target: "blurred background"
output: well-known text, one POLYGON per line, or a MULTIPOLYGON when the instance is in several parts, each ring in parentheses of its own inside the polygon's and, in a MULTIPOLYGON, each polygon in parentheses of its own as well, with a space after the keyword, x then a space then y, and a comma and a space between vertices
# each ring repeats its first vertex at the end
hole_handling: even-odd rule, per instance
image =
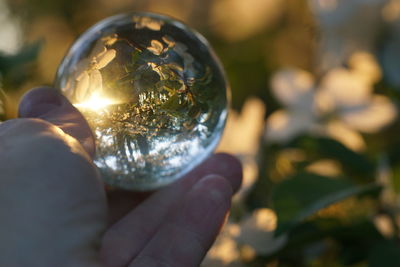
POLYGON ((19 99, 30 88, 42 85, 52 85, 58 65, 74 39, 99 20, 121 12, 134 11, 151 11, 169 15, 185 22, 205 35, 221 58, 231 84, 233 100, 227 127, 218 150, 236 154, 244 164, 244 186, 235 198, 231 214, 220 236, 203 263, 202 267, 235 266, 400 266, 400 122, 398 114, 400 95, 400 0, 118 0, 0 0, 0 121, 15 117, 19 99))

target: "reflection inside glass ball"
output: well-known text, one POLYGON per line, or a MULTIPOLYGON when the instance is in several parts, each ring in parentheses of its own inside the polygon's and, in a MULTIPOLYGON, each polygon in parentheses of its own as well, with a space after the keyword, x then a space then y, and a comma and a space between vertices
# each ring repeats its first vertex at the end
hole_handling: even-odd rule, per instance
POLYGON ((96 139, 96 156, 94 161, 107 184, 130 190, 151 190, 167 184, 182 176, 200 163, 213 151, 219 140, 226 121, 228 100, 228 89, 224 74, 217 58, 203 37, 183 24, 168 17, 147 13, 136 13, 115 16, 102 21, 83 34, 73 45, 61 64, 58 71, 56 85, 62 92, 84 115, 92 129, 96 139))

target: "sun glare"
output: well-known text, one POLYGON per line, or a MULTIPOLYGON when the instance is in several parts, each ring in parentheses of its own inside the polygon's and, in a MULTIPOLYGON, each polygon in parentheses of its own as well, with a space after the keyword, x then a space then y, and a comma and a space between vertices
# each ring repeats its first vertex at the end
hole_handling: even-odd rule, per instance
POLYGON ((82 101, 84 102, 74 104, 75 107, 79 108, 90 109, 94 111, 97 111, 102 109, 105 108, 110 105, 115 104, 115 102, 108 98, 102 96, 97 93, 93 93, 92 96, 85 101, 82 101))

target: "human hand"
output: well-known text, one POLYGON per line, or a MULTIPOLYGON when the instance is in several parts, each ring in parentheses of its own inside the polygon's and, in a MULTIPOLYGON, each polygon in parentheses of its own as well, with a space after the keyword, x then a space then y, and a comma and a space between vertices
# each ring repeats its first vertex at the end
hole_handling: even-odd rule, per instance
POLYGON ((229 209, 232 195, 240 186, 242 169, 239 162, 234 158, 225 154, 212 155, 207 161, 180 180, 154 193, 138 193, 116 190, 105 193, 103 185, 91 160, 94 150, 94 141, 88 125, 79 112, 63 97, 57 94, 54 89, 42 88, 29 92, 20 103, 20 119, 7 121, 0 125, 0 266, 143 266, 147 267, 158 266, 190 267, 198 266, 217 235, 229 209))

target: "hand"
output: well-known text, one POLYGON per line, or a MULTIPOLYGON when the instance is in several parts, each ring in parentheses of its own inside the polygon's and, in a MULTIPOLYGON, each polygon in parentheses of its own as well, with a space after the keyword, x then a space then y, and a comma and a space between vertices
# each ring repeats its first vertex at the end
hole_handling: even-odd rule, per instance
POLYGON ((91 159, 94 153, 94 141, 88 125, 79 112, 63 97, 57 94, 54 89, 42 88, 29 91, 20 104, 20 118, 2 123, 0 129, 0 266, 141 266, 145 267, 160 266, 188 267, 198 266, 216 237, 229 210, 232 195, 240 187, 242 170, 239 162, 231 156, 224 154, 213 155, 207 161, 180 180, 154 193, 137 193, 115 190, 106 193, 91 159))

